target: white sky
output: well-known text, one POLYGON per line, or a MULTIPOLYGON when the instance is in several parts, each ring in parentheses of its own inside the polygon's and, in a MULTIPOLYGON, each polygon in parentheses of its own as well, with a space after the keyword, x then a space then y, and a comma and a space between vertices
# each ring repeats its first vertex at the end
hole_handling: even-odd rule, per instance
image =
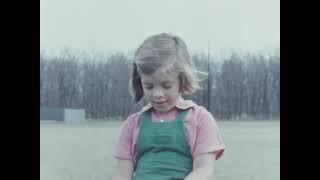
POLYGON ((206 51, 210 39, 210 49, 242 49, 252 51, 264 49, 274 49, 280 47, 280 0, 40 0, 40 45, 41 49, 51 50, 60 49, 64 47, 87 50, 96 49, 107 51, 113 50, 128 51, 135 50, 144 39, 153 34, 164 32, 171 32, 181 37, 186 42, 189 49, 206 51))

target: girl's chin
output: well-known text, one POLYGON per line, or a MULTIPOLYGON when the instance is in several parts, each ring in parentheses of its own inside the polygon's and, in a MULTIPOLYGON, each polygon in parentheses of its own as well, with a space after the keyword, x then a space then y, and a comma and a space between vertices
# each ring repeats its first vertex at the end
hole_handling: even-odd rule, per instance
POLYGON ((166 106, 158 106, 154 105, 153 108, 159 112, 164 112, 168 111, 174 107, 166 106))

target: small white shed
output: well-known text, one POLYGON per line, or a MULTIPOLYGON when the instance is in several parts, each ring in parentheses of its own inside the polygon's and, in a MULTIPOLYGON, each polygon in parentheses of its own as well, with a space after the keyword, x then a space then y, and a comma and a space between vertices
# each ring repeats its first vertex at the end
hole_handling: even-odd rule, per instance
POLYGON ((86 121, 85 116, 85 109, 79 109, 61 108, 40 108, 40 120, 48 120, 63 121, 67 123, 77 123, 84 122, 86 121))

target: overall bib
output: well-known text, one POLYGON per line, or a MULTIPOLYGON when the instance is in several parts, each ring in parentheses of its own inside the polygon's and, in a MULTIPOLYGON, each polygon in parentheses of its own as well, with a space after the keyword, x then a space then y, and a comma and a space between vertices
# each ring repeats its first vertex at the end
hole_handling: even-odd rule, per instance
POLYGON ((178 110, 175 120, 167 122, 151 122, 151 110, 146 111, 141 114, 140 130, 137 145, 137 162, 135 168, 135 174, 132 180, 174 180, 172 179, 180 180, 184 179, 192 170, 193 160, 185 137, 183 120, 188 110, 178 110))

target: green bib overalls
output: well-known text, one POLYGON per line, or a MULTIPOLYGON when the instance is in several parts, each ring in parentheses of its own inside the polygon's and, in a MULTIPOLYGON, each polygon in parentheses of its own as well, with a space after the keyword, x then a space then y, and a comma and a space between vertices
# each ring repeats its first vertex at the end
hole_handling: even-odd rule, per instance
POLYGON ((139 135, 137 145, 137 162, 135 168, 135 174, 132 180, 163 180, 184 179, 192 170, 193 160, 185 137, 183 120, 188 110, 178 110, 178 112, 175 120, 167 122, 151 122, 151 109, 142 113, 141 118, 139 135))

